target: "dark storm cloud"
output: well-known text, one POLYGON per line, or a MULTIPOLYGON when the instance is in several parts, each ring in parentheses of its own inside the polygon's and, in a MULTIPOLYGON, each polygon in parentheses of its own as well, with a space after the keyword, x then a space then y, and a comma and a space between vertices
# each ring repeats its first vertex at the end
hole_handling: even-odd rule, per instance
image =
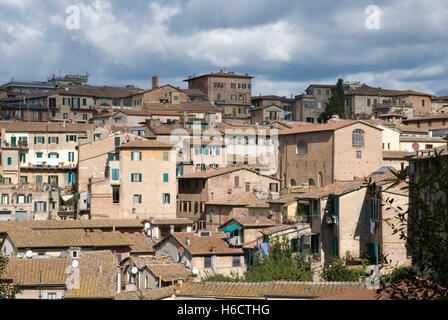
POLYGON ((448 2, 441 0, 389 0, 347 0, 335 1, 329 0, 301 1, 243 0, 213 1, 203 0, 131 1, 109 0, 82 1, 0 0, 0 80, 6 82, 12 77, 18 80, 42 80, 52 73, 83 73, 89 70, 91 83, 118 85, 134 84, 146 88, 150 86, 151 75, 158 74, 162 83, 169 82, 179 86, 185 86, 182 80, 193 74, 201 74, 222 69, 254 75, 254 93, 300 94, 310 82, 335 82, 338 77, 365 82, 371 85, 399 89, 411 89, 442 94, 447 92, 448 50, 448 23, 445 18, 448 14, 448 2), (67 5, 76 4, 81 12, 79 30, 68 30, 65 25, 67 5), (377 31, 366 28, 366 8, 371 5, 380 7, 380 27, 377 31))

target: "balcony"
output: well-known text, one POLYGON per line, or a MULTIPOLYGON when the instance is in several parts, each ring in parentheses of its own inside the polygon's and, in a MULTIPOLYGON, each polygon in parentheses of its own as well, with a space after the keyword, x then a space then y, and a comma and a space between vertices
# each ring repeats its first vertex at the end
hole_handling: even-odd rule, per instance
POLYGON ((26 164, 28 165, 21 166, 21 169, 37 170, 75 170, 78 166, 74 163, 65 164, 64 162, 60 161, 60 159, 56 158, 50 158, 46 160, 44 160, 41 158, 33 158, 30 163, 26 164))
POLYGON ((1 146, 4 149, 18 149, 25 150, 29 149, 28 143, 20 141, 14 144, 10 144, 10 143, 6 141, 2 143, 1 146))

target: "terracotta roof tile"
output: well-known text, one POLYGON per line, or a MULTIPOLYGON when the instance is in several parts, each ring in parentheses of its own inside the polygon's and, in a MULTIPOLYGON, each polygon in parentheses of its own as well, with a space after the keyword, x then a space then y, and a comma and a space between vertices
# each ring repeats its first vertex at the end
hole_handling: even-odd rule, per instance
POLYGON ((161 142, 157 140, 150 140, 144 139, 146 140, 138 140, 124 144, 123 144, 116 148, 120 148, 122 149, 127 148, 167 148, 171 149, 175 146, 172 144, 161 142))
POLYGON ((125 238, 129 241, 131 250, 131 253, 154 252, 154 246, 155 242, 150 238, 143 233, 139 232, 134 232, 136 233, 125 233, 123 234, 125 238))
POLYGON ((171 264, 151 264, 146 266, 152 274, 156 277, 160 277, 163 279, 168 279, 175 278, 173 279, 183 278, 187 278, 193 276, 193 273, 182 264, 180 263, 175 263, 171 264))
POLYGON ((364 124, 379 130, 382 130, 369 123, 358 120, 343 120, 337 122, 331 123, 319 124, 307 126, 303 126, 295 128, 280 131, 278 135, 283 135, 296 134, 313 132, 326 131, 334 131, 351 125, 358 124, 364 124))
POLYGON ((366 287, 364 283, 354 282, 297 282, 279 281, 277 282, 261 282, 257 283, 237 282, 217 282, 191 283, 186 285, 180 289, 179 296, 217 297, 240 298, 255 298, 272 297, 295 298, 314 298, 334 293, 343 292, 366 287))
POLYGON ((130 245, 129 241, 125 238, 121 232, 103 232, 99 231, 87 232, 83 230, 75 229, 62 229, 60 230, 34 230, 10 231, 6 234, 12 241, 16 247, 20 249, 25 248, 40 248, 63 247, 97 247, 128 246, 130 245))
POLYGON ((222 238, 222 235, 218 236, 212 234, 212 236, 206 236, 202 237, 195 233, 177 233, 175 232, 170 234, 187 250, 194 256, 197 255, 240 255, 244 253, 242 249, 231 248, 227 242, 222 238), (187 245, 187 237, 191 243, 187 245))

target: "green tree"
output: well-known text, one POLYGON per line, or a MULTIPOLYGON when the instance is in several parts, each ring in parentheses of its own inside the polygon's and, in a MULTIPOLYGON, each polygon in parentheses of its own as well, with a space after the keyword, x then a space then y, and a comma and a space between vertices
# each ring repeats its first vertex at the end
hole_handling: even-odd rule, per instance
POLYGON ((332 91, 332 95, 329 100, 328 104, 325 109, 325 111, 320 114, 318 118, 318 122, 322 122, 323 123, 328 121, 333 115, 337 115, 341 118, 349 118, 351 115, 345 111, 345 96, 343 88, 343 79, 338 79, 336 86, 336 88, 332 91))
POLYGON ((405 240, 407 248, 412 255, 412 261, 414 268, 401 270, 389 277, 383 278, 382 289, 395 299, 412 299, 416 298, 439 299, 448 299, 448 247, 447 243, 448 227, 448 205, 447 201, 448 183, 448 156, 441 151, 437 151, 429 157, 412 159, 411 165, 418 175, 413 174, 408 178, 405 172, 391 172, 394 176, 388 189, 396 187, 409 192, 409 205, 407 209, 394 204, 393 195, 382 201, 386 210, 392 210, 393 218, 384 219, 391 227, 394 234, 399 234, 400 238, 405 240))
POLYGON ((311 268, 311 262, 307 259, 306 254, 293 254, 290 242, 285 238, 280 239, 273 239, 270 244, 269 255, 263 257, 257 261, 253 268, 245 273, 245 280, 249 282, 278 281, 276 280, 301 281, 312 281, 313 275, 313 271, 311 268))
POLYGON ((347 267, 343 258, 333 257, 329 264, 325 264, 321 275, 324 280, 329 281, 358 281, 360 276, 365 278, 366 274, 366 270, 364 264, 362 269, 350 269, 347 267))
POLYGON ((20 286, 16 284, 15 284, 9 279, 2 278, 2 275, 8 263, 8 258, 4 256, 0 255, 0 299, 14 299, 17 294, 21 292, 20 286))

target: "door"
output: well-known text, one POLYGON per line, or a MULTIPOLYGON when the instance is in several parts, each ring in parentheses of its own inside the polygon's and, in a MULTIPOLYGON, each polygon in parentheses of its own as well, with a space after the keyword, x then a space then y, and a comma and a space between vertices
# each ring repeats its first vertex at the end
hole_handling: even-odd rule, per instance
POLYGON ((6 221, 11 220, 11 211, 0 211, 0 221, 6 221))

